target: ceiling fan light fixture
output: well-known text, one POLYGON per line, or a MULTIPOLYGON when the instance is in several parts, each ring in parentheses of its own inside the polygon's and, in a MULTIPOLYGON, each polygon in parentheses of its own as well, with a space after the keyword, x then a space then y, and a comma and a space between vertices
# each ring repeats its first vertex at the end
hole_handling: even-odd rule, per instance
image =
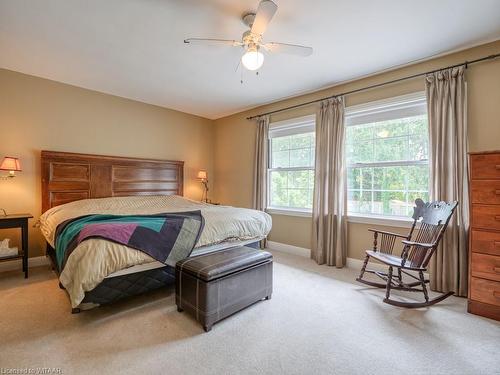
POLYGON ((310 47, 292 44, 273 42, 264 43, 262 39, 263 35, 278 9, 276 3, 272 0, 260 0, 257 10, 258 11, 244 14, 242 18, 243 22, 249 29, 244 32, 240 41, 234 40, 206 38, 190 38, 183 40, 187 44, 198 44, 227 46, 244 48, 244 53, 241 59, 241 64, 246 70, 255 71, 261 68, 264 62, 264 54, 260 51, 263 47, 266 52, 273 53, 285 53, 293 55, 306 57, 313 53, 313 49, 310 47))
POLYGON ((264 60, 264 55, 255 47, 249 47, 247 51, 244 54, 241 59, 241 61, 244 67, 249 70, 252 71, 258 70, 263 64, 264 60))

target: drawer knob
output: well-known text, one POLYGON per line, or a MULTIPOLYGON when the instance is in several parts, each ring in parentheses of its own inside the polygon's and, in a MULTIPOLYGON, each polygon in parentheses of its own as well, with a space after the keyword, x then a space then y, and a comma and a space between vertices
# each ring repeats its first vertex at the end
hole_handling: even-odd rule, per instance
POLYGON ((495 190, 495 194, 498 195, 500 195, 500 189, 496 189, 498 190, 495 190))
POLYGON ((493 271, 494 269, 494 272, 499 273, 500 273, 500 267, 494 267, 493 271))
POLYGON ((494 167, 498 170, 500 170, 500 165, 497 165, 494 167))
POLYGON ((500 215, 495 215, 495 220, 500 221, 500 215))
POLYGON ((499 298, 500 298, 500 292, 496 291, 494 291, 493 294, 494 297, 499 298))
POLYGON ((500 248, 500 242, 498 241, 494 241, 494 247, 496 248, 500 248))

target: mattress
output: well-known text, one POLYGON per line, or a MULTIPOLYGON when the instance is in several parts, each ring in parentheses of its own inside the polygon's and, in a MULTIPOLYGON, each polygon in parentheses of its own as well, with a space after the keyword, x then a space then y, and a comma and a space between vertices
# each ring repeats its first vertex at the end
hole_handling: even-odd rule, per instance
MULTIPOLYGON (((58 225, 66 220, 89 214, 111 214, 118 215, 151 214, 167 212, 178 212, 200 210, 205 220, 205 226, 196 245, 192 255, 208 251, 216 251, 221 244, 223 248, 227 248, 226 244, 247 241, 254 242, 267 236, 271 228, 271 217, 264 212, 236 207, 211 205, 173 195, 167 196, 118 197, 95 199, 88 199, 57 206, 44 213, 39 220, 40 228, 48 243, 53 247, 55 240, 55 232, 58 225)), ((84 297, 85 292, 92 290, 107 277, 124 270, 128 272, 139 272, 133 266, 152 267, 160 267, 160 264, 143 252, 112 242, 101 239, 94 238, 81 242, 70 255, 64 268, 60 275, 60 282, 67 290, 73 307, 77 307, 84 297)))

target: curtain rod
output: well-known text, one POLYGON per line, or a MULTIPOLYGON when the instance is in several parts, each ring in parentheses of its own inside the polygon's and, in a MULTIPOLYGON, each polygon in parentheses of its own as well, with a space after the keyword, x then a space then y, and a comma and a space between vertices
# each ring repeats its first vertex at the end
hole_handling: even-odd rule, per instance
POLYGON ((322 101, 328 99, 360 92, 399 82, 406 80, 415 78, 440 71, 445 69, 449 69, 457 67, 463 65, 467 68, 469 64, 470 65, 484 61, 488 60, 492 60, 500 57, 500 53, 486 56, 470 61, 465 61, 465 62, 449 66, 444 68, 436 69, 431 71, 419 73, 373 85, 349 91, 343 93, 337 94, 322 98, 313 100, 303 103, 268 112, 253 116, 247 117, 247 121, 261 116, 273 114, 289 110, 305 106, 322 101))

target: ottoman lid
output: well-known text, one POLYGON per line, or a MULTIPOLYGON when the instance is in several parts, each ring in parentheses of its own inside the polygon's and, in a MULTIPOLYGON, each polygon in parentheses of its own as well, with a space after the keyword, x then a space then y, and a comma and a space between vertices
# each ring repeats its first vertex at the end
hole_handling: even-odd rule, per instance
POLYGON ((210 281, 251 267, 260 264, 272 261, 272 254, 268 252, 248 247, 236 247, 203 255, 185 259, 177 262, 176 267, 179 271, 188 273, 204 281, 210 281))

